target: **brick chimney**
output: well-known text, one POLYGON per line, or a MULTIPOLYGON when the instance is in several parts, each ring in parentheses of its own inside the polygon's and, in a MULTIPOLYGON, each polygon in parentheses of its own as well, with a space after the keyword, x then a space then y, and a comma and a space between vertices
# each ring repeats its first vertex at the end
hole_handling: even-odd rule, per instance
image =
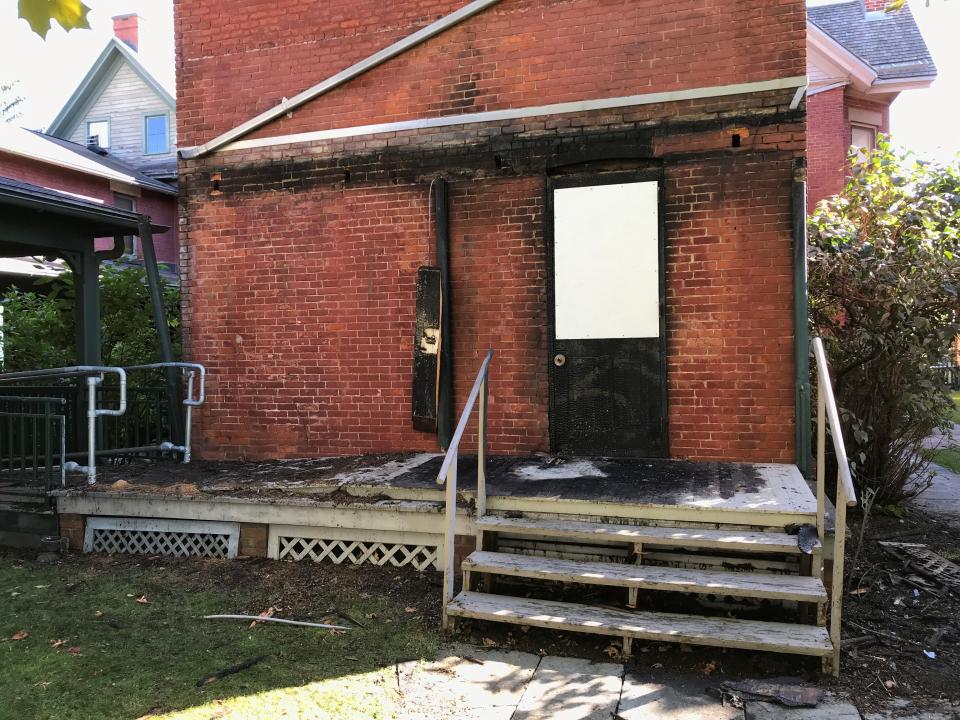
POLYGON ((132 50, 137 51, 139 42, 139 16, 135 13, 119 15, 112 17, 115 37, 129 46, 132 50))
POLYGON ((890 0, 864 0, 865 8, 866 12, 877 11, 884 11, 890 0))

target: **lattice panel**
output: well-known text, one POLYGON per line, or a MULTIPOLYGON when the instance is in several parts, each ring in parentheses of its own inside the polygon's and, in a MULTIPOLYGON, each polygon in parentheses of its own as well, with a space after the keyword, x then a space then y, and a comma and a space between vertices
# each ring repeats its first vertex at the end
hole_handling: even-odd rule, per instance
POLYGON ((84 552, 101 552, 110 554, 155 555, 178 557, 230 558, 236 557, 239 543, 239 525, 235 523, 212 521, 194 521, 136 518, 90 517, 87 522, 84 546, 84 552))
POLYGON ((279 559, 291 561, 310 560, 317 563, 326 561, 336 564, 371 564, 379 566, 390 565, 396 567, 411 566, 418 570, 424 570, 436 566, 438 559, 438 548, 433 546, 371 541, 324 539, 282 536, 278 538, 279 559))
POLYGON ((117 530, 94 530, 92 551, 113 554, 159 555, 179 557, 196 557, 227 558, 230 536, 221 534, 148 531, 117 530))

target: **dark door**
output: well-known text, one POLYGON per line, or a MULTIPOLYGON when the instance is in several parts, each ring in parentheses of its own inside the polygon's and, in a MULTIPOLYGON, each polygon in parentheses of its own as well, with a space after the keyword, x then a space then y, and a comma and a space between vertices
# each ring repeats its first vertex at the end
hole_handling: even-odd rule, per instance
POLYGON ((664 285, 660 174, 616 173, 586 177, 554 178, 548 184, 548 248, 551 355, 549 359, 551 444, 554 452, 642 457, 667 456, 666 373, 663 311, 664 285))

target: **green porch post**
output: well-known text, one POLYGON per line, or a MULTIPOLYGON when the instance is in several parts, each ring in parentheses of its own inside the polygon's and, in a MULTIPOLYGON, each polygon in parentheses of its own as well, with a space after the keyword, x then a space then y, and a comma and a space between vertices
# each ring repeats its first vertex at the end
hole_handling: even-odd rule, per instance
MULTIPOLYGON (((159 341, 161 360, 166 363, 174 361, 168 323, 165 312, 162 283, 159 272, 149 219, 142 217, 139 224, 139 236, 151 299, 154 323, 159 341)), ((177 373, 174 368, 165 368, 164 373, 168 404, 168 416, 172 434, 176 443, 183 443, 183 422, 180 412, 179 385, 177 373)))
POLYGON ((92 247, 78 252, 63 253, 74 275, 76 306, 76 347, 77 363, 83 365, 100 365, 102 361, 102 343, 99 286, 99 261, 92 247))

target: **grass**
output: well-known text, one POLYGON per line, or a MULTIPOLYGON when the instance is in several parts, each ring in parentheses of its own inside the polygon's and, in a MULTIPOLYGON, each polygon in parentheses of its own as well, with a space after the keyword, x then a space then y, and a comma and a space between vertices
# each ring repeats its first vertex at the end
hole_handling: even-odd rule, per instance
POLYGON ((931 450, 927 450, 924 454, 934 463, 950 470, 955 473, 960 473, 960 447, 950 447, 931 450))
POLYGON ((19 720, 157 717, 166 720, 194 720, 215 718, 388 718, 396 716, 395 662, 426 657, 436 652, 440 638, 435 622, 423 619, 379 593, 346 592, 342 587, 327 595, 321 586, 307 595, 312 612, 300 601, 296 616, 320 618, 333 606, 365 624, 346 633, 262 624, 250 630, 247 623, 201 620, 204 614, 262 611, 268 598, 289 590, 281 573, 263 582, 197 581, 210 566, 197 563, 120 563, 75 561, 43 566, 0 556, 0 717, 19 720), (268 657, 254 667, 198 687, 198 681, 222 669, 263 654, 268 657), (25 639, 12 640, 20 630, 29 633, 25 639))
POLYGON ((953 419, 953 423, 960 423, 960 391, 950 393, 954 404, 953 419))

